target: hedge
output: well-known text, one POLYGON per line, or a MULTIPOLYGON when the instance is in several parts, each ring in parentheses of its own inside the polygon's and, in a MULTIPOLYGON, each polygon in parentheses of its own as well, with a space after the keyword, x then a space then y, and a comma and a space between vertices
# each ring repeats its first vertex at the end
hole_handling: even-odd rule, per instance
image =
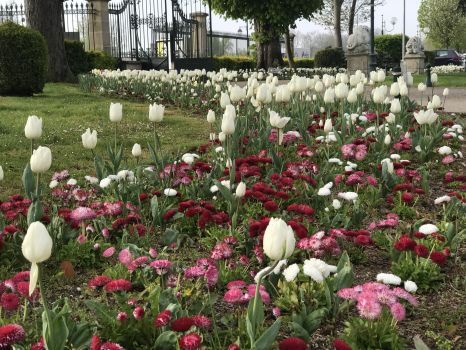
POLYGON ((256 67, 256 61, 252 57, 246 56, 217 56, 213 58, 214 71, 218 71, 223 68, 230 70, 254 70, 256 67))
POLYGON ((16 24, 12 22, 8 22, 0 26, 0 94, 17 95, 31 95, 34 93, 42 92, 46 79, 47 69, 47 49, 45 40, 39 32, 16 24))
POLYGON ((323 50, 316 52, 314 59, 314 66, 317 68, 346 68, 346 59, 345 54, 342 48, 328 48, 323 50))
MULTIPOLYGON (((381 35, 376 37, 374 42, 375 46, 375 50, 377 54, 377 63, 379 67, 384 67, 390 68, 399 67, 402 56, 402 34, 396 34, 394 35, 381 35)), ((405 35, 405 44, 410 39, 405 35)))
POLYGON ((75 75, 86 73, 94 69, 117 69, 117 60, 104 52, 86 52, 84 48, 84 43, 77 41, 65 41, 65 47, 68 63, 71 70, 75 75))

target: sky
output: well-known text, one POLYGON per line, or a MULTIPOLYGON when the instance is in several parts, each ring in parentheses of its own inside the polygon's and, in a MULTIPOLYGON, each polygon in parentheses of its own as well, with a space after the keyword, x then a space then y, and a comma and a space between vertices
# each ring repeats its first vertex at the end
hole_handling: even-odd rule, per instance
MULTIPOLYGON (((406 1, 406 33, 408 36, 412 36, 416 34, 418 25, 417 18, 417 13, 421 0, 389 0, 385 0, 385 5, 376 7, 375 16, 375 20, 376 28, 381 28, 382 16, 383 15, 388 29, 392 28, 390 21, 392 17, 396 17, 398 21, 394 28, 390 33, 402 33, 403 1, 406 1)), ((240 26, 244 34, 245 30, 245 22, 239 21, 226 20, 220 16, 214 14, 212 19, 214 31, 229 32, 237 32, 240 26)), ((297 24, 297 30, 304 33, 329 30, 308 21, 299 21, 297 24)), ((0 5, 15 2, 14 0, 0 0, 0 5)), ((16 3, 22 3, 22 0, 16 0, 16 3)))
MULTIPOLYGON (((391 30, 392 26, 390 23, 391 18, 396 17, 398 22, 390 33, 402 33, 403 0, 385 0, 385 5, 376 7, 375 14, 375 24, 376 28, 381 28, 382 16, 383 14, 386 25, 386 29, 391 30)), ((417 18, 417 13, 421 0, 405 0, 406 4, 406 33, 408 36, 412 36, 416 34, 418 25, 417 18)), ((245 23, 241 21, 226 20, 214 14, 213 21, 213 26, 214 30, 229 32, 235 31, 233 28, 238 28, 243 25, 242 30, 245 33, 245 23)), ((307 32, 322 31, 329 30, 308 21, 299 21, 297 24, 297 30, 304 33, 307 32)))

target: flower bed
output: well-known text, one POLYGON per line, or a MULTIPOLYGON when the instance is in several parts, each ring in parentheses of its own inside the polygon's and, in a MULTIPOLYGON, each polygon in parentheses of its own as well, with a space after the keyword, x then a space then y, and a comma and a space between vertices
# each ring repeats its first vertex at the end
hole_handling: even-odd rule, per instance
POLYGON ((208 73, 196 70, 177 73, 131 71, 117 72, 96 72, 80 81, 84 88, 104 94, 149 99, 147 127, 153 129, 153 138, 129 148, 118 125, 125 116, 124 104, 110 103, 108 128, 114 128, 114 138, 101 140, 91 126, 82 134, 83 151, 93 155, 96 172, 77 180, 66 170, 48 176, 54 150, 41 146, 42 119, 30 116, 24 131, 34 150, 22 177, 25 195, 14 195, 0 205, 3 224, 0 239, 2 263, 0 347, 32 345, 33 349, 89 348, 94 349, 319 349, 413 348, 413 334, 403 330, 416 319, 416 310, 426 293, 436 293, 447 277, 459 272, 454 260, 460 256, 464 222, 466 179, 461 170, 464 122, 442 112, 442 99, 436 95, 425 108, 410 101, 408 84, 402 80, 387 89, 383 70, 368 78, 375 84, 371 99, 364 98, 365 77, 360 72, 351 76, 341 73, 310 78, 293 76, 288 85, 278 85, 278 77, 256 73, 242 76, 248 81, 243 88, 236 84, 237 72, 208 73), (166 154, 159 140, 158 131, 165 121, 165 103, 188 107, 206 115, 205 143, 188 153, 166 154), (98 141, 107 144, 105 155, 95 152, 98 141))

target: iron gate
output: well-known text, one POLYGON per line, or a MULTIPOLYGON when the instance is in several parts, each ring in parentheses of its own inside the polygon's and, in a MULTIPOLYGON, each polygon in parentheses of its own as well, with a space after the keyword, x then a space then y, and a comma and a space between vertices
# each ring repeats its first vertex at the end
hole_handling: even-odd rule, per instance
POLYGON ((116 57, 123 62, 147 62, 151 68, 169 68, 169 59, 173 62, 177 59, 188 58, 211 57, 210 43, 204 42, 200 38, 201 31, 211 31, 211 25, 207 25, 206 18, 211 16, 210 6, 204 4, 203 0, 122 0, 109 2, 109 14, 112 56, 116 57), (199 18, 205 20, 200 22, 199 18))

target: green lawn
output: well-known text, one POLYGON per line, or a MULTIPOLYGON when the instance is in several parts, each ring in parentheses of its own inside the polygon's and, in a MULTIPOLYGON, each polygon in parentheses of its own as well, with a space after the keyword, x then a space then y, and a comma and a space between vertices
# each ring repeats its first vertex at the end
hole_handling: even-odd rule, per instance
MULTIPOLYGON (((434 86, 441 87, 466 87, 466 72, 461 73, 443 74, 438 74, 438 83, 434 86)), ((426 83, 426 74, 422 75, 413 75, 414 79, 414 86, 416 86, 420 83, 426 83)), ((391 75, 388 75, 386 80, 386 84, 390 84, 394 81, 391 75)))
MULTIPOLYGON (((71 175, 79 180, 85 175, 94 174, 92 153, 82 147, 81 134, 88 128, 96 129, 98 133, 97 153, 104 155, 105 144, 113 142, 114 124, 109 121, 108 112, 110 102, 121 102, 123 106, 123 120, 118 126, 125 149, 126 160, 131 162, 131 147, 136 142, 142 145, 145 158, 148 159, 147 142, 152 139, 152 126, 148 119, 148 103, 104 97, 94 94, 81 93, 77 85, 65 84, 47 84, 43 93, 32 97, 0 97, 0 163, 5 173, 5 179, 0 184, 0 200, 9 195, 21 192, 21 177, 22 171, 30 156, 30 141, 24 137, 24 126, 29 115, 37 115, 43 119, 43 134, 38 144, 51 147, 53 158, 52 168, 46 176, 48 182, 54 171, 68 169, 71 175)), ((164 151, 175 152, 192 149, 208 139, 207 123, 204 118, 188 115, 180 109, 166 109, 164 121, 158 127, 158 131, 164 151)))

